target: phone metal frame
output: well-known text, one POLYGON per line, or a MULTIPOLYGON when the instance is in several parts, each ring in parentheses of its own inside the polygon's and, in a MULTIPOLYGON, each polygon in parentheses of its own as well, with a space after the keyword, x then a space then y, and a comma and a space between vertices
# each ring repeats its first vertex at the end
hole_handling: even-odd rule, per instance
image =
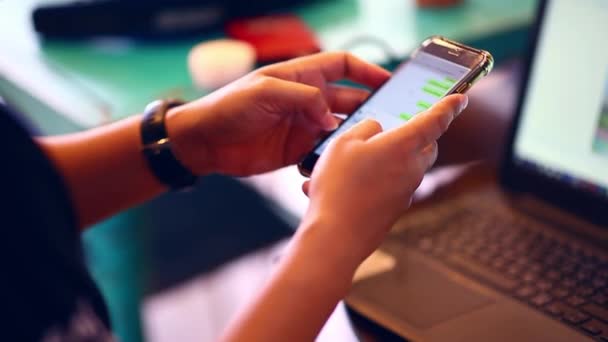
MULTIPOLYGON (((407 64, 410 59, 414 57, 421 51, 427 52, 454 63, 467 67, 471 69, 468 73, 453 86, 444 96, 459 93, 463 94, 471 88, 473 84, 488 74, 492 69, 494 62, 493 58, 489 52, 473 48, 441 36, 431 36, 422 42, 422 44, 414 51, 409 59, 404 61, 395 69, 394 73, 396 73, 407 64)), ((308 155, 304 157, 298 165, 299 172, 304 176, 309 177, 317 161, 320 156, 314 152, 318 146, 324 142, 333 133, 331 133, 319 141, 308 155)), ((371 94, 370 99, 376 92, 381 90, 384 85, 384 83, 371 94)), ((365 104, 365 101, 361 106, 354 111, 355 112, 365 104)))

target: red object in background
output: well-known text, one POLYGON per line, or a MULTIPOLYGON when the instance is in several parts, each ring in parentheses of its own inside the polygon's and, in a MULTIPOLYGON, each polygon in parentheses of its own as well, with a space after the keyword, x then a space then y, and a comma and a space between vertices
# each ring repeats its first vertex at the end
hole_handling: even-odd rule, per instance
POLYGON ((282 60, 304 55, 315 53, 320 51, 319 44, 313 32, 304 21, 295 15, 284 14, 282 15, 273 15, 263 16, 245 19, 234 20, 228 23, 226 27, 227 34, 232 38, 248 42, 255 47, 258 62, 270 62, 282 60))

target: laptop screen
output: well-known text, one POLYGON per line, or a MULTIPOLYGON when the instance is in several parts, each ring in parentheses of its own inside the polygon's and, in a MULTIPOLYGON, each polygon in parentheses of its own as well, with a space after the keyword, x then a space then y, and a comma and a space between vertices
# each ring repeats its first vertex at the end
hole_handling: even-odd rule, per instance
POLYGON ((543 25, 540 29, 535 56, 531 66, 527 94, 521 108, 519 128, 515 136, 513 151, 514 161, 518 166, 531 169, 553 179, 608 199, 608 0, 554 0, 547 3, 543 25))

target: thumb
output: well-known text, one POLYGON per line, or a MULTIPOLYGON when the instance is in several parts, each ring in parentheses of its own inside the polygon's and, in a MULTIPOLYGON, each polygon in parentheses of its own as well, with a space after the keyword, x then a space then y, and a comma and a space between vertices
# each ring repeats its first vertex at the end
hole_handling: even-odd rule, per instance
POLYGON ((344 133, 343 133, 341 137, 346 138, 351 138, 361 140, 367 140, 377 134, 382 132, 382 127, 378 121, 371 119, 367 118, 349 129, 344 133))

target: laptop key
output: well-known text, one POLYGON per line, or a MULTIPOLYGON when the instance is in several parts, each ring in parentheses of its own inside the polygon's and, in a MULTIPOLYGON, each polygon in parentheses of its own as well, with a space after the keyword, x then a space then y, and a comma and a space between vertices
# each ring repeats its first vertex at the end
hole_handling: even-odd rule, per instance
POLYGON ((589 316, 579 311, 574 311, 570 312, 566 312, 563 316, 563 320, 572 324, 577 325, 581 323, 583 323, 589 320, 590 318, 589 316))
POLYGON ((598 335, 604 333, 602 334, 608 335, 608 325, 596 320, 591 320, 581 325, 581 329, 591 335, 598 335))
POLYGON ((592 301, 597 304, 601 306, 604 306, 608 305, 608 296, 607 296, 603 294, 597 294, 591 298, 592 301))
POLYGON ((567 278, 562 281, 562 284, 564 287, 571 288, 575 286, 576 286, 577 283, 576 280, 575 280, 571 278, 567 278))
POLYGON ((522 298, 527 298, 532 296, 536 294, 537 292, 535 288, 531 286, 524 286, 516 291, 515 294, 518 297, 524 299, 522 298))
POLYGON ((546 311, 546 312, 554 316, 560 316, 564 313, 563 306, 558 303, 552 303, 548 305, 543 309, 546 311))
POLYGON ((462 256, 452 254, 447 258, 447 262, 479 279, 484 280, 494 286, 502 290, 506 290, 510 291, 515 289, 519 285, 517 281, 508 278, 497 272, 495 272, 484 265, 478 263, 473 260, 463 258, 462 256))
POLYGON ((530 300, 530 303, 538 307, 544 306, 545 305, 552 301, 553 298, 548 294, 546 293, 540 293, 540 294, 534 297, 530 300))
POLYGON ((578 287, 576 290, 577 295, 584 297, 588 297, 594 294, 594 289, 590 287, 582 286, 583 287, 578 287))
POLYGON ((584 282, 589 280, 591 276, 591 272, 587 270, 585 270, 577 272, 575 276, 578 281, 580 282, 584 282))
POLYGON ((569 323, 575 325, 586 322, 591 318, 586 314, 561 302, 554 302, 545 307, 545 311, 546 311, 557 316, 561 316, 564 321, 569 323))
POLYGON ((575 263, 571 262, 562 265, 561 269, 561 273, 564 275, 572 275, 576 270, 577 266, 575 263))
POLYGON ((592 287, 596 290, 598 290, 607 286, 608 286, 608 280, 602 278, 596 277, 592 282, 592 287))
POLYGON ((552 292, 553 296, 559 299, 562 299, 569 296, 570 295, 570 291, 569 290, 565 288, 560 287, 555 289, 552 292))
POLYGON ((518 278, 520 275, 523 269, 521 266, 517 265, 512 265, 506 269, 506 272, 507 276, 514 278, 518 278))
POLYGON ((542 280, 538 282, 537 281, 536 286, 542 291, 546 291, 551 289, 553 285, 549 282, 545 280, 542 280))
POLYGON ((583 306, 582 308, 584 311, 598 319, 608 323, 608 309, 592 303, 583 306))
POLYGON ((533 272, 541 272, 543 268, 541 264, 537 262, 533 262, 528 265, 528 269, 533 272))
POLYGON ((527 272, 522 276, 522 280, 528 283, 532 283, 536 281, 538 278, 538 274, 533 272, 527 272))
POLYGON ((501 257, 498 257, 492 262, 491 267, 497 270, 501 270, 505 267, 507 263, 506 259, 505 259, 501 257))
POLYGON ((576 296, 572 296, 566 299, 566 302, 570 305, 576 307, 586 303, 586 301, 584 298, 574 295, 576 296))
POLYGON ((547 272, 546 277, 551 280, 556 280, 561 278, 561 273, 555 270, 551 270, 547 272))

